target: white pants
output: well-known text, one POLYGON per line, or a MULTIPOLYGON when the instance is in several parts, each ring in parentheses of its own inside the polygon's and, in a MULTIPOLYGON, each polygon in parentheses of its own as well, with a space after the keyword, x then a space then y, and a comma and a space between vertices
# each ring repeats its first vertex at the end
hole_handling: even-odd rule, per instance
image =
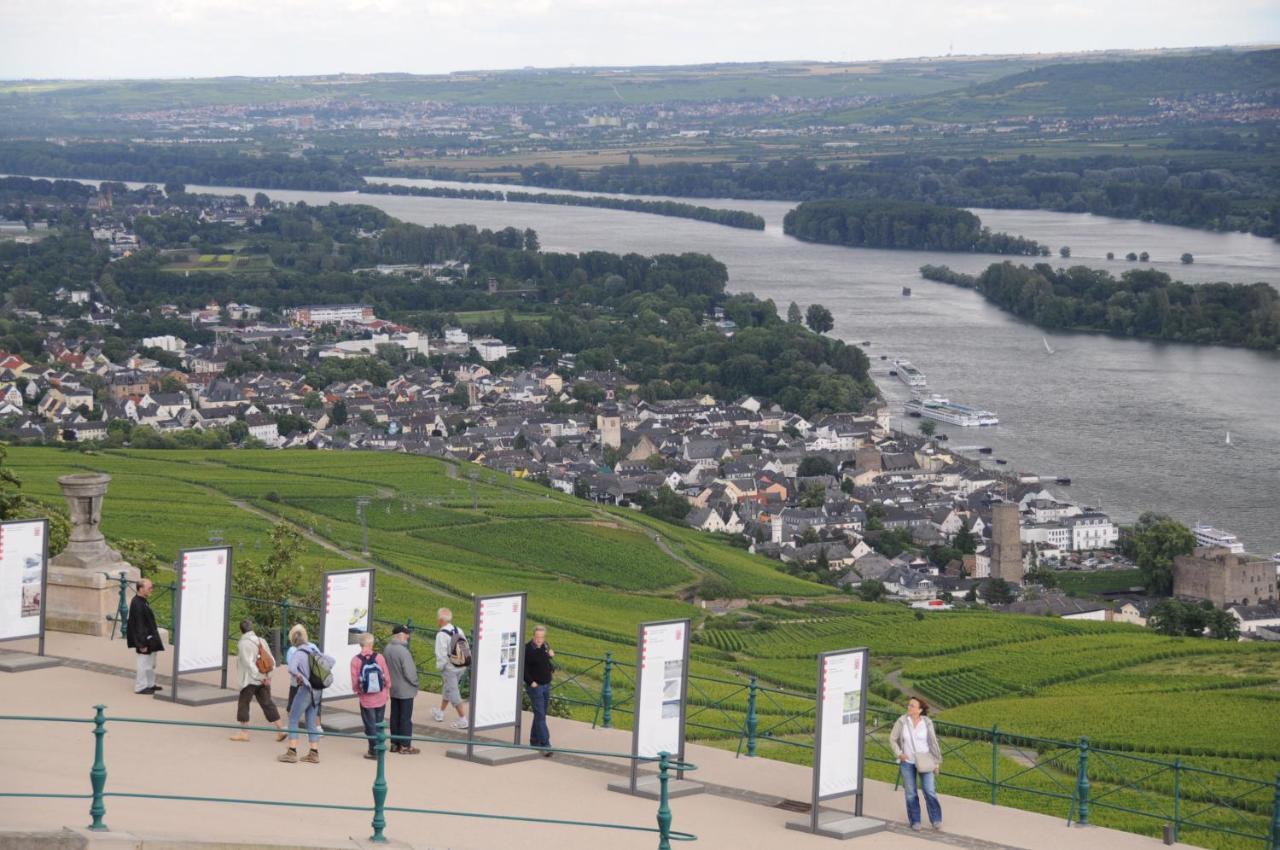
POLYGON ((141 692, 146 689, 154 687, 156 683, 156 653, 136 653, 137 662, 136 667, 135 692, 141 692))

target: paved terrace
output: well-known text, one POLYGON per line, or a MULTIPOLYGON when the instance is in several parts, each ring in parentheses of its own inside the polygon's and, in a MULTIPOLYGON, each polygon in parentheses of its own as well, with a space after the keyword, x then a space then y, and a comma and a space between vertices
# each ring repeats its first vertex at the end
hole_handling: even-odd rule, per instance
MULTIPOLYGON (((256 731, 250 744, 227 741, 232 730, 110 723, 106 740, 107 790, 370 806, 375 765, 362 758, 363 741, 335 738, 322 740, 320 765, 278 763, 274 735, 256 731)), ((605 790, 627 763, 569 755, 492 767, 444 758, 445 744, 423 744, 420 756, 387 755, 388 805, 610 822, 654 826, 657 803, 605 790)), ((808 800, 811 778, 808 768, 760 758, 749 760, 719 749, 690 744, 686 757, 700 768, 689 777, 708 784, 710 793, 672 800, 673 829, 697 834, 698 842, 673 845, 694 848, 829 850, 840 843, 784 828, 800 815, 775 807, 783 800, 808 800)), ((145 848, 189 846, 191 841, 222 842, 221 847, 315 846, 348 847, 370 835, 369 813, 108 797, 106 821, 113 833, 143 837, 145 848)), ((234 721, 234 703, 191 708, 133 694, 132 654, 121 641, 49 632, 46 653, 70 660, 64 666, 21 673, 0 673, 0 714, 92 717, 94 704, 106 704, 108 715, 217 723, 234 721)), ((1065 820, 943 795, 946 831, 914 833, 905 826, 902 795, 889 784, 868 780, 864 813, 889 821, 890 830, 852 840, 852 846, 869 850, 937 850, 945 846, 993 850, 1008 848, 1071 850, 1152 850, 1165 845, 1155 839, 1099 828, 1068 828, 1065 820)), ((415 848, 470 850, 502 848, 573 850, 654 848, 658 837, 650 833, 388 812, 387 837, 415 848)), ((91 725, 0 722, 0 790, 88 794, 92 747, 91 725)), ((0 847, 16 831, 48 832, 88 825, 88 801, 0 798, 0 847)), ((630 751, 630 732, 550 718, 555 746, 624 753, 630 751)), ((414 708, 419 735, 456 735, 431 722, 430 707, 438 704, 438 696, 423 692, 414 708)), ((354 699, 327 704, 327 717, 355 707, 354 699)), ((35 650, 34 641, 10 643, 0 650, 35 650)), ((217 684, 217 672, 182 679, 217 684)), ((275 694, 287 693, 285 676, 275 676, 275 694)), ((172 656, 166 652, 159 667, 171 670, 172 656)), ((250 723, 264 723, 255 704, 250 723)))

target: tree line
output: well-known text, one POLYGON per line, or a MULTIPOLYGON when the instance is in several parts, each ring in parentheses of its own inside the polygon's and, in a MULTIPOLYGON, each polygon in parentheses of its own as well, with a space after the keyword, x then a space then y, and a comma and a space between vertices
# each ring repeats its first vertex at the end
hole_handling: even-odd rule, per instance
POLYGON ((404 195, 460 199, 505 201, 515 203, 533 203, 602 208, 685 218, 739 228, 763 230, 765 226, 764 218, 748 211, 715 208, 678 202, 611 197, 478 189, 464 189, 453 187, 423 187, 388 184, 367 184, 360 189, 361 193, 404 195))
MULTIPOLYGON (((525 185, 588 191, 694 197, 795 200, 838 198, 917 201, 945 206, 1083 212, 1216 230, 1238 230, 1266 236, 1280 236, 1280 173, 1266 157, 1238 156, 1225 168, 1219 156, 1212 164, 1201 157, 1180 157, 1154 162, 1125 155, 1082 157, 1045 157, 1025 155, 1006 159, 901 155, 876 158, 864 164, 819 164, 807 158, 741 164, 707 163, 628 164, 604 167, 594 174, 542 163, 523 167, 519 178, 525 185)), ((469 179, 467 173, 435 171, 433 176, 469 179)))
POLYGON ((837 200, 805 201, 785 215, 784 232, 803 240, 854 247, 951 251, 965 251, 1036 256, 1048 254, 1048 249, 1032 240, 991 231, 983 226, 978 216, 966 210, 915 202, 875 200, 874 201, 837 200))
POLYGON ((34 176, 168 183, 241 186, 326 191, 344 191, 358 188, 364 181, 352 166, 336 158, 320 155, 304 155, 298 158, 270 152, 252 156, 220 146, 164 146, 116 143, 84 143, 64 145, 26 141, 2 141, 0 145, 0 171, 34 176))
POLYGON ((1214 283, 1192 285, 1172 280, 1168 274, 1151 269, 1136 269, 1124 272, 1118 279, 1104 271, 1078 266, 1058 270, 1045 263, 1018 267, 1006 261, 989 267, 979 275, 967 275, 943 266, 923 266, 919 272, 927 279, 978 290, 988 301, 1043 328, 1095 331, 1115 335, 1204 344, 1232 345, 1265 350, 1280 349, 1280 298, 1274 288, 1265 283, 1246 284, 1214 283))

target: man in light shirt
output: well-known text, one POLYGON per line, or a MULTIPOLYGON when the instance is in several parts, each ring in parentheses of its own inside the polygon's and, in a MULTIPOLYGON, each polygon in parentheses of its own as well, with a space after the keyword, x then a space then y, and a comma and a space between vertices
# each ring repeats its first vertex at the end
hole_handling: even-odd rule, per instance
POLYGON ((445 711, 450 705, 457 711, 458 719, 452 724, 453 728, 463 729, 468 727, 467 714, 467 705, 462 700, 459 681, 462 674, 467 668, 454 663, 449 654, 455 643, 455 635, 462 641, 466 640, 465 634, 461 628, 452 624, 453 616, 449 608, 439 608, 437 615, 438 630, 435 641, 435 653, 437 668, 442 677, 442 699, 439 708, 433 710, 433 717, 437 723, 445 721, 445 711))

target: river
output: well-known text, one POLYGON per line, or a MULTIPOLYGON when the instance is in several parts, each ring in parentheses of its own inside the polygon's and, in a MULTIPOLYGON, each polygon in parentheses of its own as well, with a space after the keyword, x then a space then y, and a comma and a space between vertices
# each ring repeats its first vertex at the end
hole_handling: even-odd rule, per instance
MULTIPOLYGON (((853 343, 867 341, 874 374, 901 425, 916 427, 900 408, 911 392, 886 373, 894 357, 907 357, 928 376, 928 391, 997 412, 1001 425, 982 429, 939 426, 953 445, 987 445, 1015 471, 1071 476, 1072 486, 1050 488, 1130 522, 1143 510, 1159 510, 1190 524, 1203 521, 1237 534, 1252 553, 1280 551, 1280 354, 1131 340, 1092 334, 1046 333, 988 304, 975 292, 920 279, 917 269, 925 263, 945 263, 963 272, 978 272, 997 257, 979 255, 857 249, 800 242, 781 233, 782 217, 794 204, 770 201, 675 199, 757 212, 768 221, 764 232, 641 213, 575 207, 382 195, 270 190, 275 201, 370 203, 407 222, 534 227, 546 251, 707 252, 728 265, 731 288, 774 299, 783 313, 789 302, 826 304, 835 316, 834 334, 853 343)), ((1105 253, 1150 252, 1153 266, 1185 281, 1280 282, 1280 243, 1244 234, 1223 234, 1080 214, 974 209, 988 227, 1072 249, 1072 260, 1117 273, 1139 264, 1105 260, 1105 253), (1181 253, 1192 252, 1195 264, 1181 265, 1181 253)), ((190 186, 190 190, 253 195, 254 189, 190 186)), ((409 185, 461 185, 441 181, 395 180, 409 185)))

